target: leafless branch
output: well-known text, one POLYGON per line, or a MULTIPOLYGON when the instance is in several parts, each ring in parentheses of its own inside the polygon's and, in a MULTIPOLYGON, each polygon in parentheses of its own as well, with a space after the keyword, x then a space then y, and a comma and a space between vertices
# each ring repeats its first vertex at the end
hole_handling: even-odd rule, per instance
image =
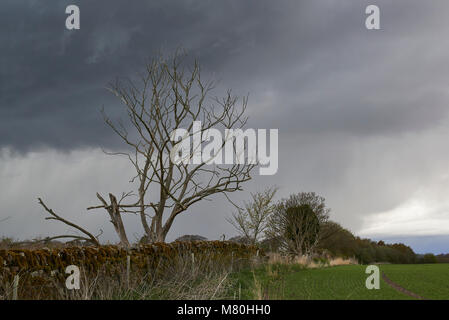
POLYGON ((78 230, 87 236, 87 237, 78 236, 74 235, 62 235, 54 237, 48 238, 47 239, 67 238, 71 238, 75 239, 84 240, 88 241, 95 245, 99 246, 100 244, 98 240, 98 239, 85 229, 79 226, 74 223, 67 220, 63 218, 54 212, 52 209, 48 208, 41 198, 38 198, 38 200, 39 204, 52 216, 44 218, 47 220, 56 220, 61 222, 73 228, 78 230))

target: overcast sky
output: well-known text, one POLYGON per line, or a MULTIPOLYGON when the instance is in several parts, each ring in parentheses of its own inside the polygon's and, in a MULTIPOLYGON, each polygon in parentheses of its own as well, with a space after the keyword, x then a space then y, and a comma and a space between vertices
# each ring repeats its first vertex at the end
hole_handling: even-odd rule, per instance
MULTIPOLYGON (((100 112, 102 106, 113 116, 120 115, 121 105, 104 87, 117 77, 133 75, 141 70, 146 59, 161 49, 168 53, 180 46, 199 59, 204 75, 219 82, 214 94, 221 96, 228 87, 239 95, 249 94, 249 128, 279 128, 279 172, 274 176, 256 176, 240 193, 231 195, 236 202, 249 198, 249 192, 273 185, 279 185, 278 199, 300 191, 314 191, 325 197, 333 219, 358 235, 408 243, 419 252, 447 252, 449 239, 449 89, 449 5, 448 1, 388 0, 363 1, 347 0, 244 0, 227 1, 179 0, 126 1, 122 0, 87 1, 1 0, 0 9, 0 217, 10 217, 0 224, 0 235, 23 239, 57 234, 69 230, 55 222, 47 221, 36 200, 39 195, 57 212, 87 227, 94 233, 104 229, 103 241, 118 241, 104 211, 86 212, 86 207, 97 203, 95 193, 129 191, 132 171, 125 160, 104 155, 100 148, 120 150, 120 140, 104 125, 100 112), (77 4, 81 11, 81 30, 65 29, 65 7, 70 4, 77 4), (365 9, 368 4, 377 4, 381 11, 381 30, 366 30, 365 9)), ((225 219, 234 209, 219 195, 208 202, 196 204, 176 220, 168 241, 184 234, 199 234, 212 239, 236 234, 225 219)), ((135 240, 144 233, 136 216, 125 218, 129 238, 135 240)))

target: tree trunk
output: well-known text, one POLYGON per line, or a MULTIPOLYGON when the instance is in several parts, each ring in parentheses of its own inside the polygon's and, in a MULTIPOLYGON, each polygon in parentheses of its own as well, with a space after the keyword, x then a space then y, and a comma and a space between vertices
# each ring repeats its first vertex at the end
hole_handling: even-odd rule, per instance
POLYGON ((119 206, 118 205, 116 198, 113 194, 110 193, 109 195, 111 203, 110 211, 110 215, 112 219, 112 222, 118 235, 119 235, 120 241, 121 244, 126 247, 130 247, 130 244, 128 240, 122 219, 119 206))
POLYGON ((129 248, 130 246, 123 223, 121 215, 120 210, 116 197, 110 193, 109 196, 111 202, 109 206, 99 193, 97 193, 97 198, 102 202, 110 217, 115 230, 120 240, 120 245, 124 247, 129 248))

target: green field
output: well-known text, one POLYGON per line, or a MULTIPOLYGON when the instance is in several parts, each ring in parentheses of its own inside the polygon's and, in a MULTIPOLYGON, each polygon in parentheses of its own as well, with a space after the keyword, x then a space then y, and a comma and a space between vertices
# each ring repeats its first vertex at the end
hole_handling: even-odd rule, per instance
MULTIPOLYGON (((302 300, 313 299, 343 299, 382 300, 399 299, 416 299, 399 291, 390 286, 381 278, 379 290, 368 290, 365 286, 366 279, 369 275, 365 273, 366 266, 356 265, 331 267, 316 269, 309 269, 296 265, 277 265, 273 266, 266 266, 253 270, 246 270, 233 275, 234 283, 232 290, 234 297, 242 299, 297 299, 302 300)), ((427 299, 449 299, 449 264, 434 264, 432 265, 380 265, 380 271, 385 273, 390 279, 402 287, 427 299)))
POLYGON ((418 294, 427 299, 442 299, 449 300, 449 264, 419 264, 417 265, 385 265, 381 266, 381 270, 392 280, 408 290, 418 294))

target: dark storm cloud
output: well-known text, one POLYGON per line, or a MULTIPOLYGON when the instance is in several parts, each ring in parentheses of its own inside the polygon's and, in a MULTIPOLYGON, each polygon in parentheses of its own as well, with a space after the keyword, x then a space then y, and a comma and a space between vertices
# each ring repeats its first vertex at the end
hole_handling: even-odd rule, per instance
POLYGON ((160 49, 169 51, 181 46, 186 48, 194 55, 199 57, 204 65, 212 71, 219 70, 219 64, 229 59, 230 51, 246 46, 246 37, 252 37, 251 33, 263 32, 268 27, 258 28, 266 23, 270 23, 271 19, 263 19, 263 14, 271 15, 276 13, 272 6, 263 5, 253 9, 254 2, 242 6, 237 2, 229 2, 219 5, 198 1, 141 2, 133 6, 124 0, 111 1, 62 1, 52 4, 40 1, 17 2, 13 1, 2 2, 1 56, 0 109, 0 145, 23 149, 38 145, 46 144, 63 149, 75 148, 81 145, 95 145, 108 142, 109 132, 102 124, 98 111, 102 104, 110 105, 116 103, 104 89, 106 83, 118 76, 132 75, 141 67, 146 58, 160 49), (81 31, 65 31, 64 22, 66 17, 64 8, 70 3, 78 4, 81 10, 81 31))
MULTIPOLYGON (((147 57, 162 49, 168 52, 181 46, 200 59, 205 71, 221 80, 223 86, 233 88, 240 94, 250 93, 254 124, 262 124, 268 120, 281 128, 303 132, 346 131, 350 134, 372 134, 424 128, 433 125, 447 112, 444 105, 446 93, 436 86, 417 92, 413 88, 422 84, 412 80, 431 72, 423 64, 422 51, 410 52, 407 40, 402 38, 409 30, 423 31, 410 26, 410 19, 426 30, 417 13, 436 14, 439 6, 430 11, 416 3, 401 5, 380 1, 380 5, 386 12, 382 25, 385 29, 376 34, 368 33, 364 26, 364 9, 368 2, 338 1, 146 1, 131 4, 124 0, 102 1, 2 1, 0 39, 1 52, 0 89, 0 146, 10 146, 23 151, 42 144, 69 150, 84 145, 110 145, 118 141, 102 123, 99 109, 104 104, 113 114, 118 102, 103 88, 108 81, 137 72, 147 57), (69 31, 64 28, 65 7, 71 3, 79 5, 81 12, 81 30, 69 31), (381 70, 386 59, 395 59, 402 47, 396 70, 381 70), (274 99, 268 107, 260 111, 267 91, 272 91, 274 99), (413 97, 404 99, 404 92, 412 93, 413 97)), ((434 71, 434 76, 447 81, 444 68, 434 71)), ((447 55, 447 47, 436 53, 436 60, 447 55)))

